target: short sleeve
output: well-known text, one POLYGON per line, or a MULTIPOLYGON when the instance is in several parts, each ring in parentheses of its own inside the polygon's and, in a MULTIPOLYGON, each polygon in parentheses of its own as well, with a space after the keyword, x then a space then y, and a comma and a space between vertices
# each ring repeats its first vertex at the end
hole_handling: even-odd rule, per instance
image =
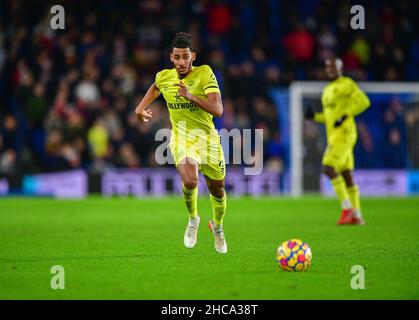
POLYGON ((212 70, 209 66, 205 65, 202 74, 202 80, 201 78, 204 94, 206 95, 210 93, 220 93, 220 91, 217 80, 212 70))
POLYGON ((161 74, 162 72, 161 71, 157 73, 155 77, 155 83, 156 87, 160 90, 160 84, 161 74))

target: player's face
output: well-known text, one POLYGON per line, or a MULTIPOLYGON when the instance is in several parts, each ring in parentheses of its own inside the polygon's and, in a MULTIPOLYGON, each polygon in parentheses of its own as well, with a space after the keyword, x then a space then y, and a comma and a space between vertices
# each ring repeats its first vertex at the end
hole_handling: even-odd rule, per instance
POLYGON ((191 51, 190 48, 173 48, 171 55, 170 53, 170 58, 174 65, 176 69, 178 74, 181 76, 185 76, 190 72, 192 68, 192 64, 196 57, 196 53, 191 51))
POLYGON ((336 67, 336 63, 334 59, 327 59, 325 62, 325 71, 327 75, 330 79, 334 79, 338 77, 339 76, 338 71, 336 67))

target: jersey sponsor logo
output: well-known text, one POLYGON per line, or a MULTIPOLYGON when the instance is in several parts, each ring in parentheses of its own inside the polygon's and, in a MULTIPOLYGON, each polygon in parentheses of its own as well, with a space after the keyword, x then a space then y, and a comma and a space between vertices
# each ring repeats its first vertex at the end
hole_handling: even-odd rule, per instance
POLYGON ((192 112, 197 111, 200 109, 192 102, 183 102, 179 103, 167 103, 168 108, 171 109, 177 110, 179 109, 183 109, 191 111, 192 112))

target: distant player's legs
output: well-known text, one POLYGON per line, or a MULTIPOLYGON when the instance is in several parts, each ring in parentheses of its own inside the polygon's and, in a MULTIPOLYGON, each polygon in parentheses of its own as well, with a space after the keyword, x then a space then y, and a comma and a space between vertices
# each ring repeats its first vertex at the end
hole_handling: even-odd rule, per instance
POLYGON ((208 188, 210 192, 210 200, 212 205, 213 215, 212 219, 209 224, 209 227, 212 232, 214 236, 215 244, 215 249, 220 253, 227 253, 227 246, 223 230, 223 220, 225 215, 227 204, 227 197, 224 185, 224 179, 220 180, 213 180, 205 176, 208 188))
POLYGON ((328 176, 331 182, 333 188, 340 202, 342 210, 341 216, 338 221, 338 225, 346 224, 350 222, 353 215, 353 211, 344 179, 340 173, 343 168, 353 168, 353 158, 352 154, 353 146, 345 141, 340 141, 336 140, 329 144, 323 156, 322 162, 324 174, 328 176))
POLYGON ((177 169, 181 177, 182 181, 182 185, 183 195, 188 212, 189 216, 189 220, 188 225, 185 232, 184 239, 184 243, 187 248, 193 248, 197 241, 197 233, 199 225, 200 217, 198 216, 197 209, 198 187, 197 188, 198 180, 198 165, 197 161, 191 158, 186 158, 177 165, 177 169))
POLYGON ((341 173, 345 181, 348 193, 348 195, 354 211, 355 220, 352 222, 359 224, 364 224, 362 217, 360 202, 360 194, 358 186, 353 182, 353 178, 352 171, 350 170, 345 170, 341 173))
POLYGON ((344 178, 337 172, 335 168, 324 164, 323 168, 323 172, 330 180, 335 193, 337 196, 340 202, 342 209, 343 210, 347 210, 351 209, 351 205, 344 178))

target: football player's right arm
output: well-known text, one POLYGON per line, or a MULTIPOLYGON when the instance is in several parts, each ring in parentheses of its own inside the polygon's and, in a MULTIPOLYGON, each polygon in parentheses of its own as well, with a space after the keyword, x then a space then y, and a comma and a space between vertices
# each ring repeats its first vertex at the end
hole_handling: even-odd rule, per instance
POLYGON ((141 122, 148 122, 152 117, 152 112, 150 109, 146 109, 146 107, 150 105, 160 94, 161 93, 157 86, 156 87, 156 83, 153 83, 149 88, 141 101, 137 106, 135 109, 135 113, 137 117, 137 119, 141 122))

